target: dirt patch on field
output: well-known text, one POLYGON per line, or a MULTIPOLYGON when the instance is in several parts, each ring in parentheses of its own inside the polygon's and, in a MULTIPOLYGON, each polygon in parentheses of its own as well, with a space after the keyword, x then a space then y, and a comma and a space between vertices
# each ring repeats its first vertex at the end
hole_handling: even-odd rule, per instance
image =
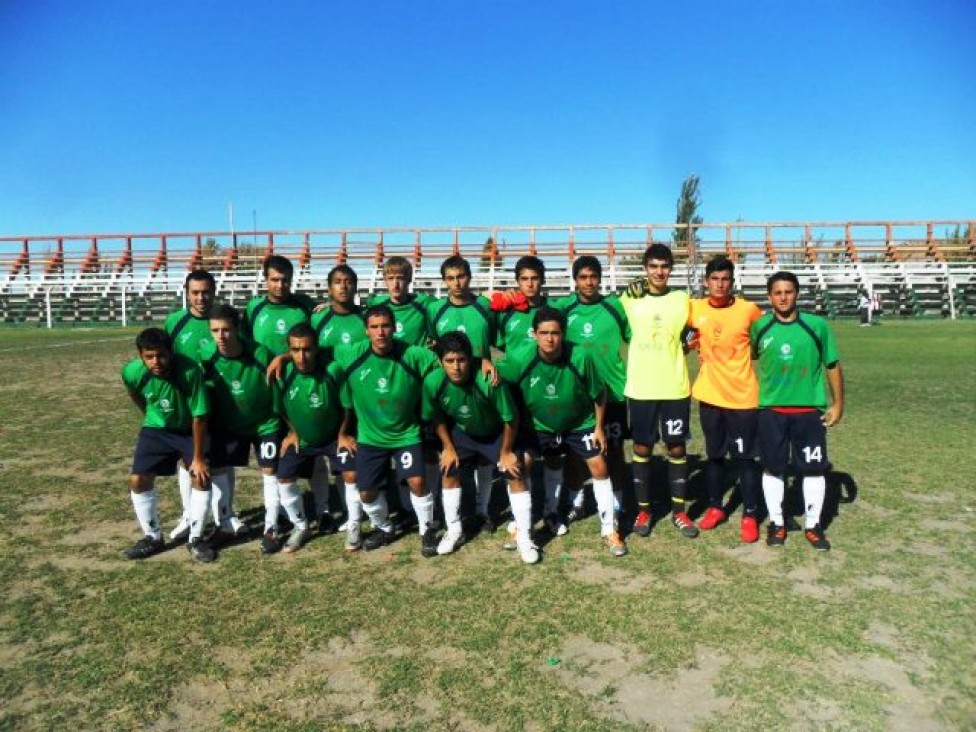
POLYGON ((582 560, 573 564, 572 578, 578 582, 607 589, 619 594, 631 595, 643 592, 661 584, 660 579, 648 572, 638 573, 627 570, 619 566, 615 566, 595 561, 582 560))
POLYGON ((783 554, 781 550, 771 549, 768 547, 753 545, 742 545, 733 547, 717 547, 716 550, 719 554, 743 563, 750 566, 765 566, 776 562, 781 561, 783 554))
POLYGON ((905 493, 904 498, 912 502, 916 502, 928 504, 950 504, 958 501, 958 497, 950 493, 905 493))
POLYGON ((830 664, 838 673, 883 687, 883 705, 889 716, 886 729, 896 732, 934 732, 945 728, 938 718, 938 706, 932 698, 912 683, 908 672, 924 675, 921 658, 917 660, 914 668, 907 668, 894 660, 875 655, 864 658, 833 658, 830 664))

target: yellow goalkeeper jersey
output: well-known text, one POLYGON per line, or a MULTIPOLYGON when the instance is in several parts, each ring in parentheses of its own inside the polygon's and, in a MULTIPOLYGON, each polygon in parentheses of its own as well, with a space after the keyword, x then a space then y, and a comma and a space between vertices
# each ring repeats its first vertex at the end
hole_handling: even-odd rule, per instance
POLYGON ((689 299, 687 293, 677 290, 670 290, 661 295, 646 294, 636 299, 624 293, 620 299, 631 327, 632 335, 628 353, 625 397, 641 400, 668 400, 685 398, 690 395, 689 375, 681 337, 690 315, 689 299))

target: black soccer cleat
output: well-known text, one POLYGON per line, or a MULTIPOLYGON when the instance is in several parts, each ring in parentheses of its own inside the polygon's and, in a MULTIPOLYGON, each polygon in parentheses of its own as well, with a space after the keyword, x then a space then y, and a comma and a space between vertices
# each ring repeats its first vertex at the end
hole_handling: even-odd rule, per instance
POLYGON ((146 559, 162 551, 165 546, 165 542, 161 537, 157 539, 150 536, 146 535, 129 548, 124 550, 123 554, 127 559, 134 560, 146 559))
POLYGON ((190 540, 187 546, 188 551, 195 560, 202 563, 208 563, 213 562, 216 558, 216 550, 200 537, 198 537, 190 540))
POLYGON ((805 529, 804 535, 807 540, 817 551, 826 552, 830 550, 831 546, 819 524, 816 527, 805 529))
POLYGON ((787 534, 787 530, 784 525, 780 525, 770 522, 767 528, 767 533, 766 544, 770 547, 779 547, 785 545, 787 534))
POLYGON ((421 552, 422 556, 428 558, 437 556, 438 552, 438 539, 436 531, 433 527, 429 527, 421 537, 421 552))
POLYGON ((380 529, 374 529, 370 534, 363 539, 362 548, 366 551, 371 551, 382 547, 391 543, 393 539, 393 535, 392 531, 384 531, 380 529))

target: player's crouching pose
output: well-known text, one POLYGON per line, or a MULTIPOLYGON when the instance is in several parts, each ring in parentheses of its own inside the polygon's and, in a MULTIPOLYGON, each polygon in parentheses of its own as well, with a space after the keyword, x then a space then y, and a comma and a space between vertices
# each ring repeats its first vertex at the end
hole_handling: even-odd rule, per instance
POLYGON ((162 329, 148 328, 136 337, 136 346, 140 356, 122 367, 122 380, 131 399, 145 415, 136 446, 129 483, 134 510, 144 537, 123 553, 130 559, 144 559, 164 549, 154 481, 157 475, 174 475, 178 459, 184 459, 193 479, 190 501, 189 553, 200 562, 212 562, 216 553, 201 537, 210 499, 210 476, 205 456, 209 403, 202 372, 196 362, 174 354, 170 339, 162 329))
POLYGON ((460 515, 461 497, 460 467, 468 462, 497 467, 507 478, 510 501, 517 529, 518 547, 523 561, 530 564, 538 562, 540 553, 531 540, 531 497, 522 479, 524 467, 514 451, 518 422, 514 402, 505 383, 493 388, 488 375, 475 371, 471 343, 463 331, 444 334, 435 348, 442 366, 427 376, 424 382, 424 417, 433 421, 442 445, 439 465, 443 471, 442 496, 447 531, 438 545, 438 554, 448 554, 456 550, 464 540, 460 515))
MULTIPOLYGON (((288 331, 288 342, 290 361, 285 367, 282 377, 275 382, 275 409, 287 425, 289 432, 282 441, 277 470, 277 477, 280 505, 284 507, 294 527, 282 549, 287 553, 298 551, 309 538, 308 520, 304 512, 302 496, 296 484, 297 478, 311 478, 316 459, 321 456, 328 458, 332 473, 341 473, 346 484, 346 496, 349 512, 346 549, 353 552, 359 549, 360 511, 351 454, 339 446, 338 437, 349 416, 341 405, 340 393, 342 371, 334 361, 328 361, 320 354, 317 334, 310 324, 300 322, 288 331)), ((266 553, 273 553, 282 547, 276 528, 277 515, 272 504, 266 506, 267 515, 262 550, 266 553)))
MULTIPOLYGON (((593 480, 593 489, 601 524, 601 534, 606 545, 615 557, 627 554, 627 546, 618 533, 615 521, 613 486, 605 456, 607 441, 603 428, 606 393, 604 386, 598 379, 592 360, 578 347, 565 341, 566 319, 564 313, 545 306, 537 312, 533 321, 536 342, 509 354, 498 365, 499 375, 521 392, 528 415, 522 432, 527 442, 526 448, 536 457, 564 449, 570 449, 585 462, 593 480)), ((547 513, 557 507, 547 506, 547 513)))
POLYGON ((767 546, 782 546, 787 534, 783 515, 784 477, 792 455, 792 464, 801 476, 805 510, 805 538, 818 551, 831 549, 820 524, 826 489, 826 474, 829 468, 825 430, 842 419, 844 403, 843 377, 832 331, 824 318, 798 311, 799 280, 792 272, 779 271, 767 280, 767 293, 774 310, 753 323, 750 334, 759 380, 759 451, 764 470, 762 484, 770 522, 767 535, 767 546), (832 399, 831 404, 826 403, 828 383, 832 399))

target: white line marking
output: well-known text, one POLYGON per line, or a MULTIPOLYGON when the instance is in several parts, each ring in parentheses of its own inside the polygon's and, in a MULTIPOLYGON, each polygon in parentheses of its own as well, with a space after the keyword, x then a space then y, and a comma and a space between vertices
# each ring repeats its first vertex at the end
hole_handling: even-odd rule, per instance
POLYGON ((60 348, 81 345, 87 345, 96 344, 126 340, 133 338, 133 336, 120 337, 82 341, 72 341, 60 343, 12 348, 0 349, 0 353, 11 353, 38 350, 60 348))

